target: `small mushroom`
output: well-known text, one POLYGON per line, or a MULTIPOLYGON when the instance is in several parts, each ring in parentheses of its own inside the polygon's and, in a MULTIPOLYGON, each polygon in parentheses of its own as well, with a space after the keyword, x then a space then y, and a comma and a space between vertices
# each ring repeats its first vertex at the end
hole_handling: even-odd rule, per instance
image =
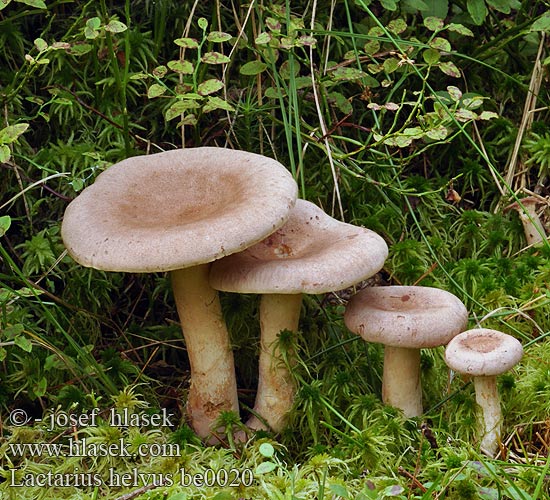
POLYGON ((544 227, 537 212, 537 207, 544 203, 539 198, 533 195, 522 199, 507 206, 504 211, 515 210, 518 214, 522 223, 528 245, 533 246, 539 245, 546 237, 546 235, 544 227))
POLYGON ((481 439, 480 449, 489 456, 495 456, 501 438, 502 418, 500 401, 496 381, 496 376, 509 370, 519 362, 523 354, 522 344, 514 337, 495 330, 485 329, 472 329, 459 334, 450 341, 445 352, 445 360, 448 367, 459 373, 473 376, 476 396, 476 401, 480 408, 479 419, 479 432, 481 439))
POLYGON ((232 253, 241 251, 266 237, 286 222, 297 195, 297 185, 288 171, 275 160, 247 152, 211 147, 202 147, 129 158, 107 169, 67 207, 62 226, 62 237, 69 253, 80 264, 102 270, 143 273, 170 271, 174 294, 191 366, 191 383, 187 406, 192 426, 200 436, 205 437, 211 432, 211 426, 222 410, 238 410, 238 405, 233 356, 217 293, 208 283, 209 263, 232 253))
POLYGON ((401 409, 406 417, 416 417, 423 413, 420 374, 420 349, 442 346, 466 327, 469 316, 465 307, 457 297, 446 291, 430 287, 408 286, 367 287, 356 294, 348 303, 344 317, 345 324, 351 331, 359 335, 366 341, 384 344, 384 359, 382 397, 385 403, 401 409))
MULTIPOLYGON (((370 230, 337 221, 308 201, 298 200, 286 224, 266 239, 242 252, 234 254, 218 261, 211 266, 210 284, 217 290, 234 292, 263 294, 260 307, 261 338, 258 389, 254 408, 254 412, 262 417, 273 431, 278 431, 283 428, 286 415, 292 405, 296 391, 292 378, 275 347, 278 335, 283 329, 297 332, 303 293, 317 294, 344 289, 370 277, 382 268, 388 252, 386 244, 382 238, 370 230)), ((263 422, 254 416, 246 424, 253 429, 265 429, 263 422)))

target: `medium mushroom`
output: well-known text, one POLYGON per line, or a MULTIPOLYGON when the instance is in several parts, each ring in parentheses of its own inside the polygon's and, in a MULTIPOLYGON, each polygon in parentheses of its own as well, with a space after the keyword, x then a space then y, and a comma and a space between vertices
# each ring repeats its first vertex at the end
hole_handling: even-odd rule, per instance
POLYGON ((262 416, 262 421, 254 415, 246 424, 253 429, 265 429, 264 420, 272 430, 278 431, 283 428, 286 415, 292 405, 296 389, 289 372, 276 348, 277 337, 282 330, 297 332, 303 293, 317 294, 344 289, 371 276, 381 269, 387 256, 387 246, 383 239, 372 231, 335 220, 312 203, 298 199, 286 224, 266 239, 242 252, 231 255, 214 263, 211 268, 210 283, 217 290, 233 292, 263 294, 260 305, 261 334, 258 388, 253 413, 262 416))
POLYGON ((346 326, 367 341, 384 344, 384 358, 382 396, 385 403, 401 409, 406 417, 414 417, 423 413, 420 374, 420 349, 442 346, 466 327, 469 316, 465 307, 457 297, 446 291, 430 287, 408 286, 367 287, 356 294, 348 303, 344 316, 346 326))
POLYGON ((472 329, 459 334, 450 341, 445 352, 445 360, 448 367, 459 373, 473 376, 476 396, 476 401, 480 408, 479 419, 479 431, 481 438, 480 450, 489 456, 495 456, 501 436, 502 420, 501 406, 496 381, 496 376, 506 372, 518 363, 522 357, 523 351, 521 343, 515 338, 499 331, 487 329, 472 329))
POLYGON ((536 208, 544 203, 541 199, 535 196, 530 196, 521 199, 507 206, 504 211, 515 210, 518 214, 523 226, 527 242, 529 246, 539 245, 546 237, 546 233, 539 216, 536 208))
POLYGON ((191 383, 187 405, 192 426, 200 436, 205 437, 211 432, 211 426, 222 410, 238 411, 238 405, 233 357, 217 294, 208 283, 209 263, 232 253, 241 251, 272 233, 286 222, 297 196, 297 185, 288 171, 275 160, 256 154, 214 147, 202 147, 129 158, 108 168, 67 207, 62 225, 62 237, 69 253, 80 264, 102 270, 143 273, 170 271, 173 289, 191 366, 191 383))

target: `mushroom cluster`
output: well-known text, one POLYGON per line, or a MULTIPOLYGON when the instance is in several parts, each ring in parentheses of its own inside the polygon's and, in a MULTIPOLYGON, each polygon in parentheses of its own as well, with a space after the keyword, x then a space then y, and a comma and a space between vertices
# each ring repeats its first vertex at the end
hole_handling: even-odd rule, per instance
MULTIPOLYGON (((175 301, 190 362, 191 378, 187 407, 191 425, 200 437, 208 438, 222 410, 239 411, 233 355, 217 291, 261 294, 260 313, 261 332, 258 389, 252 417, 246 424, 252 429, 282 430, 296 391, 290 370, 295 360, 290 352, 284 361, 277 342, 282 330, 298 331, 303 294, 318 294, 342 290, 370 277, 382 268, 389 252, 385 241, 373 231, 335 220, 312 203, 297 199, 297 184, 285 167, 273 159, 247 152, 210 147, 199 147, 130 158, 108 168, 67 207, 60 232, 69 254, 81 265, 107 271, 143 273, 150 272, 170 272, 175 301)), ((385 344, 382 396, 385 403, 400 408, 408 418, 423 413, 420 377, 420 349, 447 345, 445 361, 453 370, 475 376, 477 400, 482 410, 481 449, 493 455, 500 435, 501 417, 494 377, 519 361, 522 351, 518 340, 491 330, 464 331, 469 317, 465 307, 459 299, 445 290, 416 286, 367 287, 350 299, 343 318, 347 327, 367 341, 385 344)))

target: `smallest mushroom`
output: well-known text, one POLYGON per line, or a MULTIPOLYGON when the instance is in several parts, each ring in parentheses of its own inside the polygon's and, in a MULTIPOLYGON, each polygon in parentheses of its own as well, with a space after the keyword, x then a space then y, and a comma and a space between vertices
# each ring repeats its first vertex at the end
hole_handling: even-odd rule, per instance
POLYGON ((505 207, 504 211, 515 210, 518 214, 522 223, 528 245, 533 246, 540 244, 546 237, 546 233, 541 221, 537 212, 537 207, 543 204, 543 201, 539 198, 535 196, 529 196, 511 204, 505 207))
POLYGON ((479 418, 481 441, 481 451, 489 456, 494 456, 497 450, 501 435, 502 419, 500 400, 496 383, 496 376, 509 370, 519 362, 523 354, 523 349, 521 344, 518 340, 511 336, 495 330, 485 329, 472 329, 459 334, 450 341, 445 352, 445 360, 447 365, 456 372, 473 376, 476 396, 476 401, 480 408, 479 418))

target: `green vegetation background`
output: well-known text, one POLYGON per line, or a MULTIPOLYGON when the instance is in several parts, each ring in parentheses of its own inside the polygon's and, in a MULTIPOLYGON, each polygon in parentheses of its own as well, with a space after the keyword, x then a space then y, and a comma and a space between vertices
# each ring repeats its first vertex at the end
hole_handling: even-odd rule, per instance
MULTIPOLYGON (((518 211, 505 208, 522 197, 536 196, 543 230, 548 231, 548 179, 550 163, 548 72, 549 3, 543 0, 367 0, 254 2, 0 0, 0 263, 0 478, 0 498, 217 498, 362 498, 549 499, 550 393, 549 243, 528 248, 518 211), (275 157, 289 168, 300 185, 300 194, 341 220, 373 229, 385 238, 391 254, 374 284, 415 284, 441 287, 460 296, 470 311, 470 325, 500 329, 521 339, 526 353, 518 368, 499 379, 505 413, 504 445, 496 461, 481 457, 477 446, 474 389, 466 379, 450 378, 439 349, 422 353, 425 418, 411 421, 380 403, 382 347, 366 344, 343 327, 342 312, 351 291, 306 299, 299 336, 283 338, 286 348, 296 347, 301 360, 294 371, 300 388, 287 430, 277 436, 263 435, 245 445, 234 445, 231 434, 242 426, 233 414, 225 416, 227 447, 204 447, 185 424, 184 406, 188 380, 187 360, 167 277, 104 273, 79 266, 67 256, 58 232, 66 205, 106 167, 128 156, 203 145, 236 148, 275 157), (189 471, 251 469, 255 475, 253 486, 167 487, 9 487, 10 469, 18 469, 17 478, 42 472, 107 471, 174 472, 184 467, 189 471), (123 457, 75 458, 15 456, 10 443, 65 442, 71 434, 104 443, 178 443, 182 457, 123 457), (96 407, 153 412, 166 407, 179 419, 177 429, 98 428, 49 430, 32 421, 56 409, 81 413, 96 407), (9 413, 15 408, 23 408, 32 420, 20 428, 10 424, 9 413)), ((258 334, 256 297, 227 294, 222 299, 233 338, 244 415, 254 400, 258 334)))

